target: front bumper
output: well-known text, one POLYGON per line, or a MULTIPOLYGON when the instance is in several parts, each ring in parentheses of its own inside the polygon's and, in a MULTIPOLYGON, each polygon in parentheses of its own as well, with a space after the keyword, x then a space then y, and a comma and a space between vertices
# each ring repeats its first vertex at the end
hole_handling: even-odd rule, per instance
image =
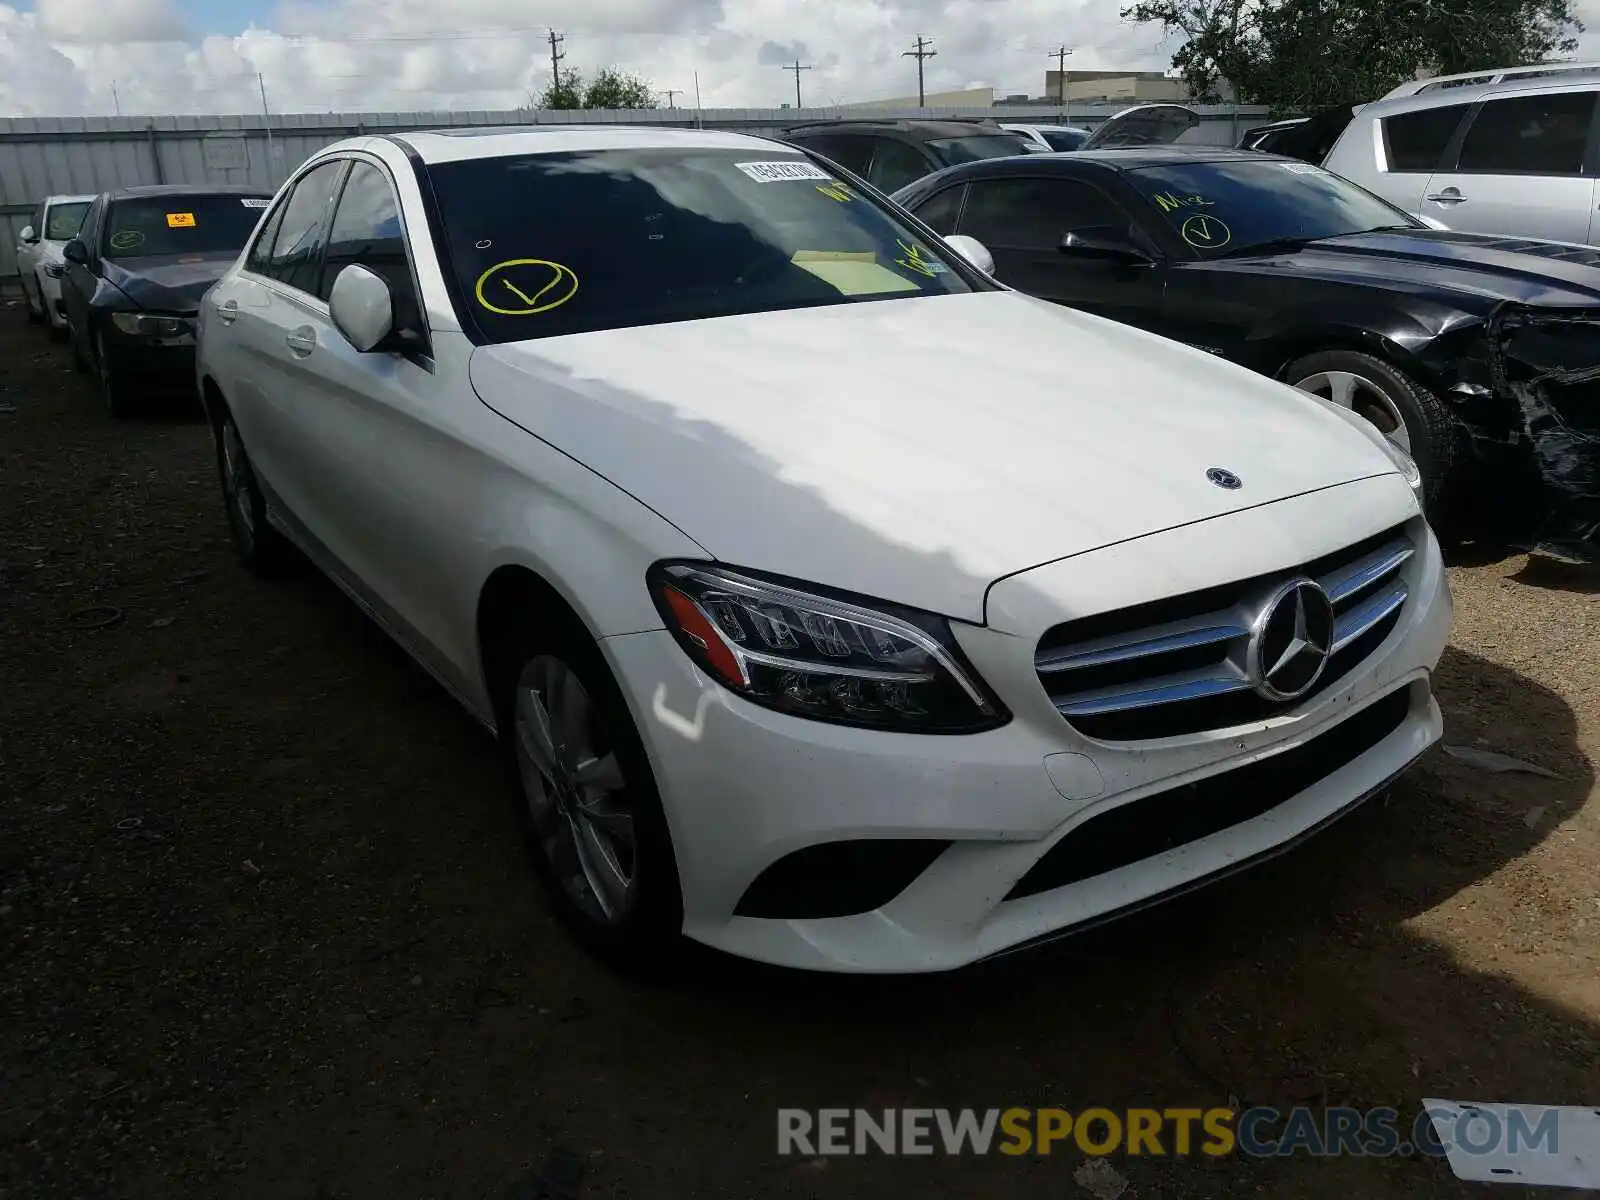
MULTIPOLYGON (((1230 871, 1298 841, 1385 785, 1441 737, 1442 721, 1428 682, 1449 635, 1450 605, 1437 544, 1418 522, 1421 543, 1408 571, 1412 600, 1382 645, 1345 677, 1288 716, 1235 729, 1122 746, 1094 742, 1074 732, 1051 707, 1030 667, 1036 637, 991 626, 959 630, 963 647, 1016 715, 1002 729, 963 737, 898 735, 843 728, 777 714, 735 698, 698 672, 665 630, 616 636, 601 643, 628 698, 654 768, 677 854, 688 937, 738 955, 792 967, 854 972, 916 972, 955 968, 1141 906, 1230 871), (1203 836, 1049 887, 1052 850, 1087 824, 1124 806, 1197 784, 1199 796, 1219 794, 1201 782, 1288 756, 1385 705, 1383 727, 1324 774, 1317 766, 1276 803, 1203 836), (738 915, 752 885, 773 865, 807 846, 879 839, 949 842, 902 890, 871 910, 848 916, 781 918, 738 915)), ((1161 566, 1172 579, 1216 561, 1212 541, 1235 543, 1246 558, 1296 541, 1294 529, 1328 530, 1365 508, 1391 505, 1397 481, 1352 485, 1343 503, 1307 496, 1072 559, 1076 579, 1108 581, 1109 590, 1161 566)), ((1295 562, 1303 543, 1276 565, 1295 562)))
POLYGON ((52 327, 58 329, 66 329, 66 319, 62 301, 61 280, 41 270, 36 275, 39 281, 42 302, 49 321, 52 327))
POLYGON ((154 387, 193 387, 196 373, 196 341, 192 332, 162 339, 136 338, 127 335, 107 336, 105 347, 112 373, 124 381, 154 387))

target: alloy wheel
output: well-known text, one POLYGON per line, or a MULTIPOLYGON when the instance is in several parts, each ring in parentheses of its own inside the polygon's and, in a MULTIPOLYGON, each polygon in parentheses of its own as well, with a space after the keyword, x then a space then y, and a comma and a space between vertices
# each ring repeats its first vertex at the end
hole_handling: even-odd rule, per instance
POLYGON ((637 891, 638 835, 625 781, 615 748, 602 725, 600 712, 577 674, 559 658, 541 654, 528 662, 517 683, 513 716, 514 751, 532 825, 541 850, 569 898, 591 919, 610 927, 626 918, 637 891))
POLYGON ((1372 424, 1394 444, 1409 454, 1411 450, 1410 435, 1400 410, 1388 393, 1377 383, 1353 372, 1336 370, 1315 373, 1297 381, 1295 387, 1352 411, 1372 424))
POLYGON ((252 503, 253 476, 237 428, 230 417, 223 421, 222 436, 222 476, 226 500, 236 519, 236 528, 247 551, 253 546, 255 539, 255 515, 252 503))

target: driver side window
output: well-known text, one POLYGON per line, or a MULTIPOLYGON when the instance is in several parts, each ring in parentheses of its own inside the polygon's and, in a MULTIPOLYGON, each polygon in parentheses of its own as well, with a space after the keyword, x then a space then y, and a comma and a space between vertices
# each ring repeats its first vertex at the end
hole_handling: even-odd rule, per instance
POLYGON ((1056 252, 1066 232, 1096 226, 1114 226, 1125 231, 1130 224, 1128 216, 1097 188, 1077 180, 1016 178, 979 181, 971 184, 959 230, 991 247, 1042 252, 1056 252))
POLYGON ((339 272, 352 265, 364 266, 385 280, 389 286, 396 328, 420 330, 421 314, 398 206, 387 175, 369 162, 353 162, 331 225, 318 295, 327 301, 339 272))

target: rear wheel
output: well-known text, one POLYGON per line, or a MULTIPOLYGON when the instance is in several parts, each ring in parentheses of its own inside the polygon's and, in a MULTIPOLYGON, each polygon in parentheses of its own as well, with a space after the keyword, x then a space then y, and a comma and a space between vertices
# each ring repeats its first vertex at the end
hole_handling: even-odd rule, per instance
POLYGON ((647 756, 621 692, 595 643, 575 620, 562 614, 511 635, 496 651, 497 717, 503 751, 518 800, 517 815, 533 865, 563 921, 591 951, 622 969, 656 968, 678 941, 683 913, 676 865, 666 821, 647 756))
POLYGON ((1447 503, 1447 485, 1455 460, 1461 431, 1448 409, 1437 397, 1393 366, 1373 356, 1354 351, 1336 350, 1310 354, 1288 365, 1282 377, 1294 386, 1348 409, 1363 417, 1415 460, 1423 480, 1424 505, 1432 516, 1447 503))

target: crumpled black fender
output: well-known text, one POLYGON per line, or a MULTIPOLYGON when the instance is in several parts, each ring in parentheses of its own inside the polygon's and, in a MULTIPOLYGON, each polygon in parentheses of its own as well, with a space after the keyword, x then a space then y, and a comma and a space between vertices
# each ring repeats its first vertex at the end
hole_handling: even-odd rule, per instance
POLYGON ((1541 508, 1532 538, 1533 545, 1549 545, 1569 556, 1600 563, 1600 307, 1548 308, 1508 302, 1498 306, 1485 323, 1493 394, 1513 400, 1517 411, 1510 415, 1517 438, 1526 440, 1542 484, 1541 508))

